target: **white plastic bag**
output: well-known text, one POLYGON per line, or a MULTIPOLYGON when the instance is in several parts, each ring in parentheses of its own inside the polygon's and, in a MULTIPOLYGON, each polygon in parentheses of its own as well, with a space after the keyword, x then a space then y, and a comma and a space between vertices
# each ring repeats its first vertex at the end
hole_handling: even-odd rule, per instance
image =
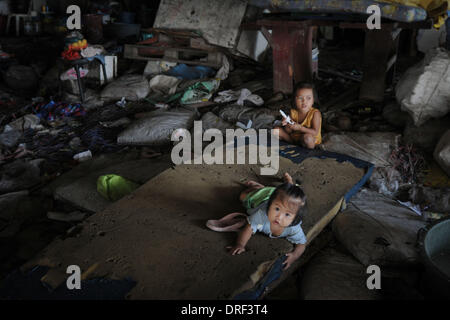
POLYGON ((185 129, 189 130, 193 124, 195 113, 187 111, 170 111, 159 110, 148 113, 147 117, 138 120, 133 123, 125 130, 119 134, 117 140, 118 144, 139 145, 160 145, 169 144, 171 141, 171 135, 174 130, 181 129, 185 129))
POLYGON ((141 75, 125 75, 110 83, 104 88, 100 95, 102 100, 109 101, 116 101, 121 100, 123 96, 128 101, 137 101, 144 98, 149 94, 150 90, 149 82, 141 75))

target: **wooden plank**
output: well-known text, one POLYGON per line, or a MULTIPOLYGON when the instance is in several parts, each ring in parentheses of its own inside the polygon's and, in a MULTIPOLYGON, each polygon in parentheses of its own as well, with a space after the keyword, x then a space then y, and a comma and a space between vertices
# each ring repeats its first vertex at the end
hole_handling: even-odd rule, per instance
POLYGON ((130 59, 138 60, 155 61, 160 61, 162 60, 171 62, 175 62, 183 64, 192 65, 200 65, 204 66, 215 67, 215 68, 220 67, 215 63, 211 63, 198 61, 184 60, 163 57, 163 58, 142 57, 141 56, 133 57, 128 57, 124 56, 125 58, 130 59))
POLYGON ((293 63, 294 73, 294 82, 297 83, 301 81, 312 81, 312 39, 313 27, 308 27, 308 26, 299 30, 291 31, 291 34, 293 46, 291 59, 293 63))
MULTIPOLYGON (((309 20, 309 24, 313 26, 333 26, 341 28, 367 29, 367 24, 360 22, 343 22, 338 19, 334 20, 320 20, 318 17, 313 19, 309 20)), ((432 21, 425 21, 406 23, 400 22, 396 23, 396 27, 403 29, 431 29, 433 25, 432 21)), ((262 24, 258 24, 255 20, 255 22, 246 22, 241 25, 241 29, 248 30, 258 30, 262 24)), ((381 22, 381 29, 389 27, 393 25, 393 23, 387 22, 381 22)), ((270 27, 270 24, 264 26, 270 27)), ((300 22, 299 20, 294 22, 300 22)))
POLYGON ((306 236, 308 240, 307 245, 307 249, 301 258, 297 260, 292 264, 290 268, 286 270, 281 274, 280 278, 275 281, 268 286, 262 295, 261 299, 263 298, 292 274, 296 270, 300 267, 304 266, 313 256, 326 246, 326 245, 332 238, 332 234, 324 234, 324 236, 320 238, 317 237, 340 211, 341 207, 345 204, 345 200, 342 198, 333 208, 324 215, 320 221, 313 226, 308 232, 306 236), (317 238, 317 241, 312 241, 317 238))
POLYGON ((391 35, 391 30, 387 29, 371 30, 366 31, 363 65, 363 79, 359 99, 367 99, 375 101, 381 101, 384 99, 384 95, 386 76, 386 66, 393 43, 391 35))
POLYGON ((289 31, 287 26, 282 27, 278 27, 273 29, 272 37, 273 43, 273 88, 274 92, 292 93, 293 87, 293 69, 290 52, 291 52, 291 39, 289 35, 289 31))
POLYGON ((260 19, 262 20, 257 20, 256 23, 258 26, 273 27, 280 27, 299 28, 303 28, 312 24, 310 20, 299 21, 291 20, 285 21, 287 20, 278 20, 260 19))
POLYGON ((139 45, 125 44, 125 47, 129 47, 150 49, 169 50, 174 50, 181 51, 189 53, 202 53, 217 52, 220 51, 216 48, 215 48, 211 50, 207 49, 203 49, 188 47, 166 47, 147 45, 139 45))
POLYGON ((159 61, 161 60, 186 64, 208 66, 212 67, 217 68, 221 67, 221 60, 216 56, 220 53, 216 51, 206 51, 197 49, 173 48, 164 48, 151 46, 135 45, 130 45, 126 44, 124 48, 124 58, 138 60, 155 61, 159 61), (196 53, 208 53, 208 61, 204 62, 199 60, 186 60, 177 58, 179 52, 196 53), (162 57, 143 56, 139 54, 139 48, 145 48, 162 49, 166 51, 166 55, 162 57))

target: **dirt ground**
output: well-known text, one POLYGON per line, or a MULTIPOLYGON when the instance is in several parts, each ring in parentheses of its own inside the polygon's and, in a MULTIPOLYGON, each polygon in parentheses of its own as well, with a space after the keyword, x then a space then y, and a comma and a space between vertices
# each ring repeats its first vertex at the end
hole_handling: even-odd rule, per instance
MULTIPOLYGON (((260 234, 253 235, 247 246, 247 252, 238 256, 230 256, 224 248, 235 241, 237 233, 220 233, 209 230, 205 225, 207 219, 218 219, 228 213, 244 210, 238 199, 239 194, 243 189, 241 183, 248 179, 263 181, 264 177, 258 177, 259 165, 191 165, 183 164, 164 171, 141 187, 137 191, 113 204, 105 210, 90 217, 82 223, 80 233, 73 237, 54 241, 34 259, 23 266, 23 270, 38 265, 52 267, 46 282, 56 287, 67 279, 66 267, 74 264, 80 266, 85 278, 104 277, 115 279, 131 278, 138 283, 127 295, 126 299, 229 299, 234 291, 247 281, 258 265, 292 250, 293 246, 285 239, 272 239, 260 234)), ((299 179, 307 195, 309 213, 302 224, 305 234, 356 183, 362 178, 364 171, 355 167, 349 162, 339 163, 332 159, 308 158, 299 165, 280 157, 280 169, 276 177, 280 178, 284 172, 289 172, 294 178, 299 179)), ((272 179, 275 184, 280 182, 272 179)))

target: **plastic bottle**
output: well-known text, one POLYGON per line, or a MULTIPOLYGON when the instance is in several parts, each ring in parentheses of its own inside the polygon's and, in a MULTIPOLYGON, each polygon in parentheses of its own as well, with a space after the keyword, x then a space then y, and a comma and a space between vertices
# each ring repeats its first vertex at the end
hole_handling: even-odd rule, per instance
POLYGON ((73 159, 78 161, 81 162, 88 160, 92 158, 92 154, 90 150, 87 150, 87 151, 79 153, 73 156, 73 159))

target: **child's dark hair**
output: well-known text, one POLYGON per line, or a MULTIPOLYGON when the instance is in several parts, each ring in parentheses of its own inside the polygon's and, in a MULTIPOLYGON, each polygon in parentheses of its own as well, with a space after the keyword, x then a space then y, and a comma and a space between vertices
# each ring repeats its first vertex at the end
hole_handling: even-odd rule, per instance
POLYGON ((291 199, 297 200, 303 204, 299 206, 294 219, 290 226, 298 225, 303 219, 306 214, 307 210, 306 200, 306 195, 303 191, 298 184, 284 183, 277 187, 271 195, 268 202, 268 208, 276 198, 281 194, 291 199))
POLYGON ((305 89, 311 89, 313 92, 314 101, 317 102, 316 91, 314 84, 312 82, 308 82, 304 81, 305 82, 299 82, 295 84, 292 96, 292 108, 295 109, 296 103, 296 95, 298 90, 305 89))
POLYGON ((315 87, 313 83, 311 82, 299 82, 295 85, 294 90, 293 92, 295 96, 295 94, 298 90, 303 89, 310 89, 315 90, 315 87))

